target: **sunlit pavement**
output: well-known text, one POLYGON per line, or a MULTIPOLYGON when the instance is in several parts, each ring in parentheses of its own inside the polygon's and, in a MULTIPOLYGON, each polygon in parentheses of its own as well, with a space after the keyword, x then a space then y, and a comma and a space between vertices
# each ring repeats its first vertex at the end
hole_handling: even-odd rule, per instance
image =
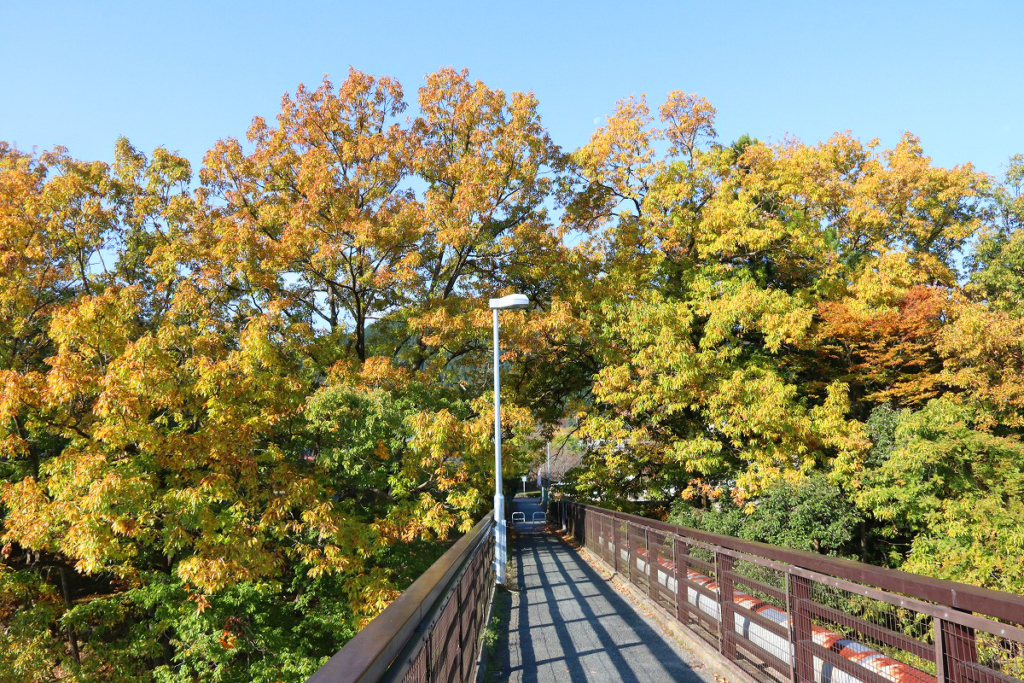
POLYGON ((578 682, 642 682, 687 681, 693 683, 709 683, 714 678, 698 661, 667 636, 656 623, 643 616, 570 547, 544 532, 544 524, 532 524, 533 513, 542 510, 538 499, 513 499, 513 511, 524 512, 527 523, 515 525, 520 534, 514 553, 518 591, 513 594, 508 626, 508 645, 497 680, 519 683, 578 682))

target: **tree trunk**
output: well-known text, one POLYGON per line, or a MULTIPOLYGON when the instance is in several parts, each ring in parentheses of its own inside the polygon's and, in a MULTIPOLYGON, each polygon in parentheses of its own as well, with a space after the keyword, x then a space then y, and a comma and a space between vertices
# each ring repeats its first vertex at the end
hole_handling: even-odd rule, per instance
MULTIPOLYGON (((66 627, 68 643, 71 655, 77 665, 81 665, 77 636, 73 628, 70 625, 66 627)), ((72 606, 71 596, 67 576, 67 570, 63 567, 59 567, 59 574, 64 601, 66 610, 70 610, 72 606)))

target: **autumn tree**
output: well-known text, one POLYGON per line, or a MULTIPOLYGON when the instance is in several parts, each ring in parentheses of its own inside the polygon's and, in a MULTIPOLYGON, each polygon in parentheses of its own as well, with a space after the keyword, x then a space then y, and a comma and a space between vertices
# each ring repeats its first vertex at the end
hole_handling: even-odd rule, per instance
MULTIPOLYGON (((148 156, 119 140, 114 164, 76 162, 61 149, 36 157, 5 146, 1 156, 3 318, 0 495, 3 542, 0 608, 5 624, 1 670, 18 679, 48 680, 62 670, 84 680, 301 680, 383 607, 444 547, 437 542, 470 527, 489 499, 491 404, 483 374, 490 328, 485 299, 511 286, 544 292, 533 280, 544 258, 558 262, 561 246, 542 209, 549 182, 542 173, 556 152, 540 124, 531 95, 505 95, 450 69, 430 77, 420 94, 421 116, 399 121, 406 105, 397 82, 352 71, 338 90, 329 83, 285 97, 275 126, 255 119, 246 145, 230 139, 212 149, 195 179, 189 162, 162 148, 148 156)), ((515 469, 534 431, 534 412, 506 403, 508 466, 515 469)), ((509 360, 530 352, 539 333, 525 328, 510 336, 509 360)))
POLYGON ((999 184, 967 167, 939 168, 910 133, 889 150, 842 133, 820 143, 717 140, 713 105, 697 95, 675 92, 653 113, 643 97, 624 100, 584 147, 566 154, 549 138, 532 93, 506 93, 449 68, 428 75, 412 101, 395 80, 351 70, 337 87, 331 80, 285 95, 274 120, 254 119, 245 138, 218 141, 198 167, 166 148, 147 154, 119 139, 112 164, 76 160, 61 148, 35 155, 0 145, 0 680, 302 681, 487 510, 493 479, 489 298, 517 290, 531 297, 531 310, 502 313, 505 474, 518 474, 541 455, 543 438, 572 442, 566 494, 616 507, 652 506, 703 527, 1020 591, 1021 574, 997 558, 1019 555, 1024 375, 1020 290, 1020 159, 999 184))
MULTIPOLYGON (((725 496, 740 514, 751 514, 784 492, 824 475, 851 506, 872 443, 863 425, 874 407, 894 403, 920 409, 932 398, 966 388, 976 396, 986 386, 976 372, 951 372, 965 338, 948 331, 950 322, 971 317, 958 288, 958 262, 970 239, 985 227, 987 180, 968 166, 948 169, 933 167, 917 139, 908 134, 890 151, 841 134, 815 146, 789 140, 767 145, 746 137, 729 147, 714 142, 714 109, 697 97, 673 93, 661 111, 658 127, 644 100, 625 100, 589 143, 571 156, 573 182, 564 193, 567 223, 592 235, 587 247, 602 258, 602 280, 587 288, 598 302, 586 324, 600 333, 600 362, 585 423, 593 448, 573 477, 578 493, 618 505, 683 498, 704 509, 725 496)), ((870 542, 881 523, 869 511, 849 542, 870 542)))

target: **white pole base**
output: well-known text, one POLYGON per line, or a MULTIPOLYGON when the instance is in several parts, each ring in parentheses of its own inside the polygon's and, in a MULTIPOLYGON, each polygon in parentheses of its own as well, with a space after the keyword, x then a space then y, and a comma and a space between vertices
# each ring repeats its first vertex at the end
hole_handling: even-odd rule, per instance
POLYGON ((494 499, 495 507, 495 547, 494 562, 495 584, 504 584, 506 580, 507 548, 507 528, 504 511, 504 498, 502 494, 497 494, 494 499))

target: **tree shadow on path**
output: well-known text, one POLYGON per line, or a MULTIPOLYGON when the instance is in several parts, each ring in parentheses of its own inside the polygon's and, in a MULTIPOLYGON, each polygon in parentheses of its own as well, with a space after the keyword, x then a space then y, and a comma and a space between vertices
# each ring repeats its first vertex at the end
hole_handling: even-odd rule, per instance
MULTIPOLYGON (((501 642, 503 658, 498 680, 518 683, 613 682, 632 683, 674 681, 700 682, 706 679, 694 670, 702 666, 684 654, 646 620, 576 552, 560 541, 543 532, 541 525, 521 525, 515 555, 517 593, 504 628, 508 628, 507 647, 501 642)), ((523 510, 531 520, 532 501, 524 505, 516 500, 516 511, 523 510)))

